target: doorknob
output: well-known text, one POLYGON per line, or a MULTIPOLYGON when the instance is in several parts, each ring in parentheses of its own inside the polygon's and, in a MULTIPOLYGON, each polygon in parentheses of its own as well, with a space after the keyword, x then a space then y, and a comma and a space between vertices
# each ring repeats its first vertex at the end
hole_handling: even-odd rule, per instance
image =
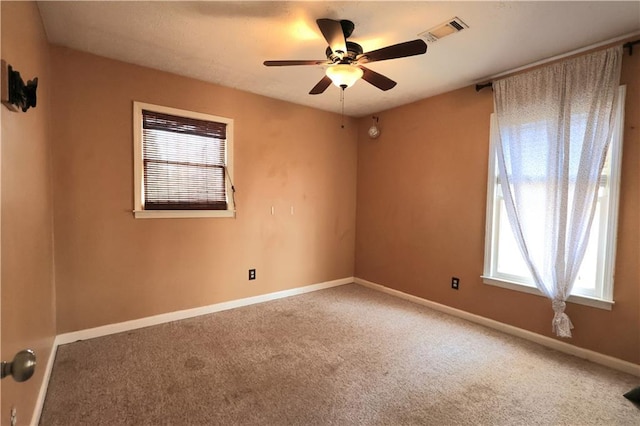
POLYGON ((2 379, 11 374, 15 381, 22 382, 27 380, 34 374, 36 363, 36 355, 32 350, 27 349, 21 351, 16 354, 11 362, 6 362, 2 361, 0 369, 2 379))

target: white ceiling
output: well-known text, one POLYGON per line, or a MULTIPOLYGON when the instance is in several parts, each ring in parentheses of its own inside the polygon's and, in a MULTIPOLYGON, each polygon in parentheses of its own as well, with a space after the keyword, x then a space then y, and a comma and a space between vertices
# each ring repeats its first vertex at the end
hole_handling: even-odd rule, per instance
POLYGON ((384 92, 361 80, 345 92, 345 114, 353 116, 363 116, 472 84, 505 71, 589 45, 640 31, 640 0, 624 2, 559 2, 479 1, 475 2, 369 1, 245 2, 204 2, 159 1, 147 2, 38 2, 49 42, 92 53, 329 111, 340 112, 340 89, 332 85, 321 95, 308 95, 309 90, 324 76, 323 66, 265 67, 262 61, 292 59, 324 59, 327 45, 315 23, 317 18, 350 19, 357 26, 349 40, 357 42, 367 51, 418 38, 418 34, 457 16, 470 27, 430 45, 425 55, 367 64, 369 68, 399 82, 395 88, 384 92))

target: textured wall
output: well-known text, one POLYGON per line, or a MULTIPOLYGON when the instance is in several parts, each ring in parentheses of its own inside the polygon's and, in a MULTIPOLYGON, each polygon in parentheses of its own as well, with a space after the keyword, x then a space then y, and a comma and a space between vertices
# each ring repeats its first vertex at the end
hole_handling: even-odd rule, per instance
POLYGON ((1 424, 9 424, 10 406, 16 406, 19 424, 29 424, 55 335, 55 308, 53 267, 52 202, 49 123, 51 84, 48 46, 36 4, 32 2, 1 2, 2 28, 2 58, 22 75, 24 82, 38 76, 37 107, 26 112, 12 112, 0 105, 2 123, 1 150, 1 288, 2 360, 10 361, 18 350, 30 348, 36 352, 38 365, 34 376, 28 382, 18 383, 10 378, 2 380, 1 424))
POLYGON ((53 123, 57 301, 59 333, 67 332, 353 276, 355 231, 357 120, 348 120, 345 129, 340 129, 340 116, 251 94, 59 47, 52 47, 52 67, 55 77, 53 123), (133 219, 132 104, 134 100, 228 117, 235 119, 234 180, 238 213, 236 219, 133 219), (257 281, 247 281, 248 268, 257 268, 257 281))
MULTIPOLYGON (((488 89, 477 94, 472 86, 380 113, 381 138, 372 142, 366 135, 371 120, 362 119, 359 128, 356 265, 356 276, 402 291, 551 337, 551 304, 545 298, 483 284, 480 277, 483 267, 489 137, 489 118, 493 108, 492 93, 488 89), (461 279, 459 292, 449 289, 452 275, 461 279)), ((568 303, 567 311, 575 326, 574 337, 566 342, 640 364, 640 242, 639 188, 640 176, 640 55, 624 56, 622 83, 627 85, 626 114, 614 300, 616 305, 609 311, 568 303)))

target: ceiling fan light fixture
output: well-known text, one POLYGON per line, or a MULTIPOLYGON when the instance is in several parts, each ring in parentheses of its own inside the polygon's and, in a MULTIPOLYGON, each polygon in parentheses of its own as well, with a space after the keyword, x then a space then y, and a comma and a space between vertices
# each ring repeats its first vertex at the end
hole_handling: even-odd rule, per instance
POLYGON ((363 76, 363 70, 359 67, 347 64, 337 64, 339 65, 329 66, 326 70, 326 76, 330 78, 334 85, 343 89, 350 87, 363 76))

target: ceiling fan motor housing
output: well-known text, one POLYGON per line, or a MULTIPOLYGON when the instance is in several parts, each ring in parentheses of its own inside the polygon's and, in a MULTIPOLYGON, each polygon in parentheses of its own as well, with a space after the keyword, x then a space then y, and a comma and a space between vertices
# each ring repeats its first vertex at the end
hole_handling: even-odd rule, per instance
POLYGON ((346 41, 347 51, 342 58, 337 54, 332 51, 331 47, 327 47, 325 52, 328 59, 334 63, 340 62, 343 63, 350 63, 363 53, 363 48, 358 44, 354 42, 346 41))

